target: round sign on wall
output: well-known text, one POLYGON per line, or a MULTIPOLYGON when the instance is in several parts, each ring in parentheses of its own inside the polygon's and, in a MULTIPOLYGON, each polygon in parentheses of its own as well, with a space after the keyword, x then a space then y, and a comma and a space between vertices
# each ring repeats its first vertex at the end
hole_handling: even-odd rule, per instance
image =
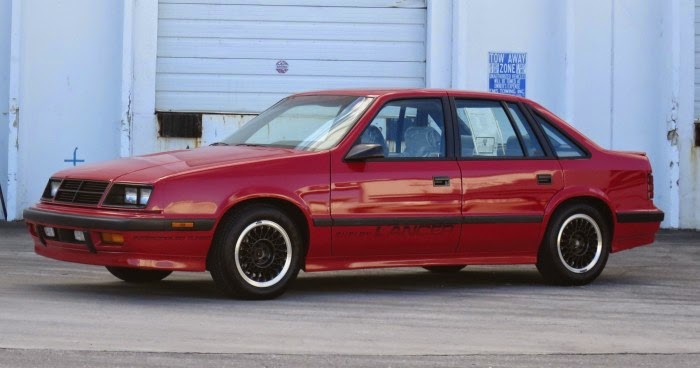
POLYGON ((288 70, 288 63, 284 60, 278 60, 276 64, 276 71, 280 74, 285 74, 288 70))

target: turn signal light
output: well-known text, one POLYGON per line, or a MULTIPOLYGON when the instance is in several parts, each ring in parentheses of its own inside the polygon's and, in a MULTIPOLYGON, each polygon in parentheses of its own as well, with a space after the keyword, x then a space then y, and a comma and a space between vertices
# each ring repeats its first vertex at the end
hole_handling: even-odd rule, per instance
POLYGON ((172 228, 194 228, 194 223, 192 222, 172 222, 171 224, 172 228))
POLYGON ((114 233, 101 233, 101 238, 102 242, 112 244, 116 244, 120 245, 124 244, 124 239, 123 235, 114 233))

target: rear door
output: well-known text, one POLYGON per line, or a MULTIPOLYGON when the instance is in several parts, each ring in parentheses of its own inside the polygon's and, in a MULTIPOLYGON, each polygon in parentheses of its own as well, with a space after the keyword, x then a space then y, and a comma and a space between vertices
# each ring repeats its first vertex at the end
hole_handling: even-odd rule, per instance
POLYGON ((432 94, 422 94, 420 98, 402 98, 383 102, 363 129, 355 144, 380 144, 383 148, 385 157, 381 159, 370 159, 358 162, 345 160, 346 151, 337 150, 332 160, 331 175, 331 208, 333 227, 333 256, 397 256, 453 254, 458 246, 461 217, 461 180, 459 167, 453 154, 452 137, 450 106, 446 94, 437 92, 432 94))
POLYGON ((466 252, 469 256, 502 257, 531 256, 536 254, 542 228, 545 207, 555 193, 563 187, 562 172, 558 161, 547 149, 539 130, 533 129, 526 117, 523 109, 518 103, 455 97, 453 101, 457 125, 459 130, 457 155, 462 177, 462 207, 463 219, 460 252, 466 252))

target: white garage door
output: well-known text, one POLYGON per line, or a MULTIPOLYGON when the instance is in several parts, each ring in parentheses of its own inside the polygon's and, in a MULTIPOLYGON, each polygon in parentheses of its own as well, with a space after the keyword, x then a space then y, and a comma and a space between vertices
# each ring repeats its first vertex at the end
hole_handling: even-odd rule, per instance
POLYGON ((425 81, 426 1, 419 0, 160 0, 157 54, 156 107, 159 111, 250 113, 259 112, 284 96, 301 91, 336 88, 375 87, 424 87, 425 81))

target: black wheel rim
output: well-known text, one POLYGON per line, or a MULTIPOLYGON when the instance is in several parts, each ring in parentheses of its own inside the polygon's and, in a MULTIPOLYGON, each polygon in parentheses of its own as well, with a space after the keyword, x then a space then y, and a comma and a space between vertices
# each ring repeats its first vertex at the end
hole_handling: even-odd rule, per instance
POLYGON ((557 239, 557 246, 559 257, 563 265, 570 271, 576 273, 584 273, 590 271, 597 263, 602 252, 602 235, 600 229, 595 220, 589 216, 584 214, 577 214, 568 218, 561 226, 557 239))
POLYGON ((235 259, 238 272, 246 282, 255 287, 268 287, 277 284, 288 272, 291 262, 292 251, 290 239, 285 230, 277 223, 265 219, 251 224, 243 230, 238 238, 235 249, 235 259))

